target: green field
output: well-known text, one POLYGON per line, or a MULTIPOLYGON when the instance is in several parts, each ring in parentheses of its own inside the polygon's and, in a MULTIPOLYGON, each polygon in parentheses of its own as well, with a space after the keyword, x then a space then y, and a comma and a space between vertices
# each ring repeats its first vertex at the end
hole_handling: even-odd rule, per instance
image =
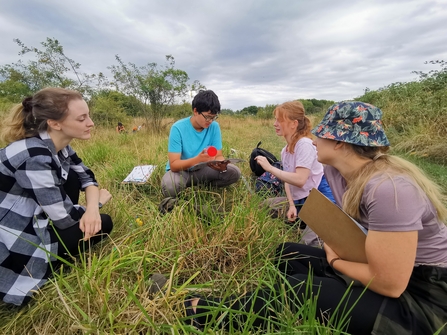
MULTIPOLYGON (((138 132, 118 135, 113 128, 96 128, 91 141, 74 141, 73 146, 85 163, 93 169, 101 186, 110 190, 114 198, 101 210, 114 218, 115 227, 109 240, 82 257, 74 259, 73 265, 65 265, 41 291, 35 293, 32 303, 21 309, 0 305, 0 334, 189 334, 194 332, 193 328, 181 322, 183 298, 192 291, 213 295, 241 294, 256 287, 271 284, 277 274, 271 261, 272 251, 282 241, 298 241, 298 232, 285 226, 282 221, 269 218, 265 210, 259 209, 260 197, 252 193, 253 179, 248 163, 249 154, 261 139, 264 148, 278 155, 285 142, 274 133, 273 122, 247 117, 222 116, 219 120, 223 135, 223 151, 225 156, 246 159, 240 166, 244 177, 238 184, 224 189, 189 189, 173 211, 163 216, 158 212, 158 205, 162 198, 160 184, 166 162, 168 133, 152 134, 146 129, 138 132), (156 171, 146 185, 122 184, 122 181, 135 165, 157 164, 156 171), (168 292, 151 297, 148 293, 150 274, 160 272, 171 278, 168 292), (196 211, 202 205, 222 208, 224 213, 196 211), (137 217, 142 219, 142 226, 135 221, 137 217)), ((280 321, 282 333, 337 334, 343 326, 339 324, 323 327, 316 324, 313 317, 316 313, 311 302, 296 315, 285 312, 280 321)), ((446 167, 408 153, 407 158, 411 158, 446 188, 446 167)), ((253 334, 257 332, 246 330, 244 334, 253 334)), ((208 334, 221 332, 210 330, 208 334)))

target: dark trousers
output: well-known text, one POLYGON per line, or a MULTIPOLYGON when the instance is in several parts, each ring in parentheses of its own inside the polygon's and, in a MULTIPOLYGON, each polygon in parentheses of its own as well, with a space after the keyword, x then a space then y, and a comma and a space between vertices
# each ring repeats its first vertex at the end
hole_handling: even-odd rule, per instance
MULTIPOLYGON (((106 214, 101 214, 101 231, 87 241, 83 241, 84 233, 81 231, 78 223, 66 229, 60 229, 53 226, 53 229, 48 229, 53 240, 59 240, 58 251, 58 257, 67 258, 71 255, 74 256, 85 251, 91 246, 106 238, 113 228, 112 218, 106 214)), ((64 185, 64 189, 68 197, 72 200, 73 204, 78 204, 81 189, 81 185, 77 174, 72 170, 70 170, 66 183, 64 185)), ((80 209, 82 215, 84 210, 80 209)))
POLYGON ((274 321, 283 310, 285 305, 290 307, 293 312, 305 304, 307 299, 316 298, 316 305, 317 309, 315 317, 320 321, 326 324, 331 316, 335 318, 332 326, 341 327, 337 322, 352 308, 344 325, 344 329, 351 334, 370 334, 382 303, 385 297, 359 286, 348 287, 345 280, 337 276, 327 264, 324 250, 310 246, 294 243, 286 243, 277 249, 278 267, 286 281, 279 279, 277 283, 269 288, 263 288, 247 294, 237 299, 233 297, 228 299, 212 298, 200 299, 196 314, 196 321, 201 324, 207 324, 210 320, 210 315, 199 315, 209 312, 211 306, 220 306, 224 305, 234 311, 227 314, 224 319, 225 328, 242 329, 247 322, 252 322, 255 315, 253 326, 266 328, 268 320, 274 321), (312 274, 312 282, 308 283, 309 273, 312 274), (334 312, 338 308, 338 312, 334 312))

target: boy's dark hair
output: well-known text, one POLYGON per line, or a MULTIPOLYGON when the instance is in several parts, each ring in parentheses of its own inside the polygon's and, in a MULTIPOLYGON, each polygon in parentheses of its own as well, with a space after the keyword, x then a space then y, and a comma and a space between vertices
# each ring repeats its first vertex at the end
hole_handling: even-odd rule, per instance
POLYGON ((200 90, 198 94, 194 98, 192 102, 192 109, 196 108, 197 112, 201 114, 201 113, 210 111, 211 114, 219 114, 221 109, 221 105, 217 96, 212 90, 200 90))

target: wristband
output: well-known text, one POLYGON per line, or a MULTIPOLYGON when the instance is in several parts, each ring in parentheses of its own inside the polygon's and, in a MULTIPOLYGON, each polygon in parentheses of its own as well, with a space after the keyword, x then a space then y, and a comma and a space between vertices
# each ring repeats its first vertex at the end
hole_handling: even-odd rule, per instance
POLYGON ((99 209, 100 209, 104 206, 103 205, 100 201, 98 204, 99 209))
POLYGON ((334 268, 333 267, 333 265, 335 261, 340 260, 342 259, 339 257, 335 257, 337 258, 333 258, 330 262, 330 267, 334 268))

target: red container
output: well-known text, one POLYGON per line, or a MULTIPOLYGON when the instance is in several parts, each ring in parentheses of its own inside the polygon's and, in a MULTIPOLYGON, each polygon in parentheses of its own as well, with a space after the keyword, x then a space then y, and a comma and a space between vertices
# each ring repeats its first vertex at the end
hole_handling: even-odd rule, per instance
POLYGON ((217 154, 217 149, 213 146, 209 146, 206 151, 209 156, 212 157, 216 156, 217 154))

